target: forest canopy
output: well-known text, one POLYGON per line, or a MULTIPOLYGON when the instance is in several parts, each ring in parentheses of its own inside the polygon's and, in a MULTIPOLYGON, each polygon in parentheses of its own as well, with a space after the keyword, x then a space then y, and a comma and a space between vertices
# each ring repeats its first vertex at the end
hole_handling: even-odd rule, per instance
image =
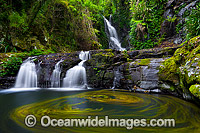
POLYGON ((18 0, 20 1, 12 0, 0 0, 0 52, 20 52, 31 51, 35 49, 39 49, 50 50, 56 52, 64 52, 78 50, 103 49, 108 48, 108 40, 105 32, 103 16, 107 18, 112 14, 112 22, 118 33, 123 47, 130 49, 139 49, 150 48, 161 45, 163 41, 169 38, 179 38, 183 41, 186 37, 188 41, 192 37, 200 35, 199 28, 200 23, 198 18, 200 14, 199 9, 200 5, 198 1, 184 1, 180 0, 176 1, 172 0, 171 1, 165 0, 150 0, 152 1, 144 0, 18 0))

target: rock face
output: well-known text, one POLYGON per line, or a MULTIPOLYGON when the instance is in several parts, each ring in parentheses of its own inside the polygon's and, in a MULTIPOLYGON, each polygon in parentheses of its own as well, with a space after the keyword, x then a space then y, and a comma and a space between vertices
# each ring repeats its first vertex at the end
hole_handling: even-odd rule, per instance
POLYGON ((160 66, 163 61, 164 63, 165 58, 149 58, 147 59, 137 59, 133 62, 130 63, 129 68, 129 72, 134 83, 135 84, 141 88, 148 89, 155 89, 160 88, 159 77, 158 78, 159 66, 160 66))
MULTIPOLYGON (((76 52, 72 53, 62 53, 52 54, 41 56, 39 56, 35 62, 36 63, 38 68, 37 67, 38 73, 38 87, 45 88, 51 87, 51 76, 53 71, 55 67, 55 64, 61 60, 61 59, 64 60, 61 64, 60 62, 61 70, 61 79, 63 79, 65 76, 66 71, 76 65, 80 62, 80 59, 78 57, 79 52, 76 52)), ((62 80, 61 81, 62 84, 62 80)))
POLYGON ((5 89, 13 87, 15 83, 16 78, 14 77, 0 77, 0 87, 1 89, 5 89))
POLYGON ((171 21, 169 21, 170 17, 172 19, 174 16, 174 11, 171 9, 167 9, 164 13, 164 17, 165 19, 161 26, 161 35, 165 35, 167 37, 172 37, 175 33, 175 22, 171 21))
MULTIPOLYGON (((88 60, 83 64, 86 69, 88 86, 94 88, 118 88, 123 89, 136 90, 151 91, 155 89, 158 89, 165 93, 175 94, 182 97, 186 99, 192 99, 199 98, 200 96, 198 91, 200 82, 200 46, 199 44, 200 40, 200 36, 192 39, 184 45, 180 47, 172 48, 159 48, 144 50, 124 51, 122 52, 109 49, 105 50, 94 50, 90 51, 91 59, 88 60)), ((78 56, 80 51, 72 53, 62 53, 52 54, 40 56, 34 61, 37 67, 38 81, 38 87, 45 88, 51 87, 50 83, 51 81, 51 76, 54 69, 56 63, 62 59, 64 61, 60 63, 61 69, 61 85, 62 83, 62 79, 65 77, 66 71, 78 64, 80 60, 78 56)), ((11 84, 2 84, 3 80, 2 78, 1 88, 9 88, 14 81, 12 78, 11 84)))
POLYGON ((177 49, 173 56, 165 61, 160 68, 159 75, 159 79, 165 83, 169 83, 171 87, 171 91, 175 90, 176 92, 180 94, 186 99, 193 99, 200 96, 199 93, 195 92, 195 96, 193 90, 196 90, 194 86, 195 85, 200 83, 200 38, 199 36, 193 38, 181 48, 177 49))
POLYGON ((161 25, 161 29, 160 31, 161 35, 167 38, 171 38, 174 39, 174 43, 177 44, 181 44, 185 39, 186 35, 185 28, 184 24, 187 19, 188 15, 186 15, 191 12, 191 9, 196 7, 198 0, 194 1, 188 0, 182 1, 184 0, 168 0, 167 4, 166 2, 165 10, 163 16, 164 19, 161 25), (187 11, 188 12, 187 14, 185 12, 187 11))
POLYGON ((92 58, 86 62, 87 76, 89 86, 96 88, 113 88, 132 89, 134 85, 135 86, 146 90, 153 89, 157 89, 163 87, 161 86, 166 86, 166 85, 159 81, 158 73, 159 71, 159 67, 161 64, 166 58, 162 58, 163 56, 168 57, 168 56, 172 56, 175 51, 178 48, 168 48, 162 49, 156 48, 158 49, 140 50, 133 51, 125 52, 127 51, 121 52, 120 52, 109 50, 95 51, 91 51, 91 54, 92 58))
MULTIPOLYGON (((88 86, 95 88, 113 88, 111 87, 120 88, 124 88, 129 89, 133 87, 133 85, 137 85, 137 86, 145 89, 149 89, 156 88, 159 84, 155 81, 151 81, 150 77, 151 78, 155 78, 157 73, 157 66, 164 60, 160 57, 167 56, 171 56, 175 52, 176 48, 169 48, 161 49, 157 48, 157 49, 142 50, 138 50, 126 52, 126 51, 122 52, 116 51, 110 49, 106 50, 96 50, 90 51, 92 58, 84 63, 87 72, 88 86), (145 58, 159 58, 157 59, 143 59, 145 58), (137 78, 139 72, 141 76, 137 78), (151 87, 150 88, 148 84, 151 84, 151 87), (154 83, 154 86, 152 86, 152 83, 154 83)), ((79 51, 72 53, 61 53, 45 55, 38 56, 35 60, 38 78, 38 87, 45 88, 51 87, 50 82, 51 84, 51 76, 57 62, 59 62, 61 59, 65 61, 60 63, 61 70, 61 83, 62 85, 62 80, 65 76, 67 70, 73 67, 78 64, 80 60, 78 56, 79 55, 79 51)), ((15 79, 9 82, 11 84, 4 84, 2 81, 1 88, 9 88, 14 86, 15 79)), ((8 77, 4 79, 9 79, 8 77)))

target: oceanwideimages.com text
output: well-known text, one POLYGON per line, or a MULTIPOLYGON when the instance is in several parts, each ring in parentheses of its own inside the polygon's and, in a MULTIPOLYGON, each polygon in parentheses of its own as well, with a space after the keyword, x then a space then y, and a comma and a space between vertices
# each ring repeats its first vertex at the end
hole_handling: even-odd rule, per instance
MULTIPOLYGON (((124 127, 129 130, 134 128, 135 127, 175 127, 175 120, 173 119, 131 119, 125 119, 113 118, 109 118, 109 116, 104 116, 103 118, 98 116, 89 116, 86 118, 69 118, 61 119, 63 118, 58 119, 52 118, 48 116, 42 116, 40 120, 40 123, 42 127, 124 127)), ((25 125, 29 127, 34 127, 37 123, 38 122, 36 117, 33 115, 28 115, 25 119, 25 125)))

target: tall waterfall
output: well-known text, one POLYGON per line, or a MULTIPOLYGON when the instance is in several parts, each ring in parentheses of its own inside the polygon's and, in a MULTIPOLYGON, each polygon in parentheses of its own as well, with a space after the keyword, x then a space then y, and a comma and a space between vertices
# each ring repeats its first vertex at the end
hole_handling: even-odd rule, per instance
POLYGON ((51 87, 60 87, 60 76, 61 72, 60 63, 64 60, 60 60, 55 66, 55 70, 54 68, 51 78, 51 87))
POLYGON ((109 21, 103 16, 104 20, 105 27, 105 31, 109 39, 109 48, 114 49, 121 51, 123 51, 126 49, 121 47, 121 43, 119 41, 118 36, 116 30, 111 24, 111 15, 109 21))
POLYGON ((85 88, 85 89, 87 88, 87 84, 86 71, 84 67, 83 66, 84 62, 89 59, 90 59, 90 55, 89 51, 83 52, 82 50, 79 55, 79 57, 82 61, 77 65, 67 71, 66 74, 65 78, 63 80, 63 87, 76 88, 85 88))
POLYGON ((17 80, 16 78, 15 88, 30 88, 37 87, 37 78, 36 67, 34 62, 32 58, 29 57, 28 59, 23 62, 18 73, 17 80))

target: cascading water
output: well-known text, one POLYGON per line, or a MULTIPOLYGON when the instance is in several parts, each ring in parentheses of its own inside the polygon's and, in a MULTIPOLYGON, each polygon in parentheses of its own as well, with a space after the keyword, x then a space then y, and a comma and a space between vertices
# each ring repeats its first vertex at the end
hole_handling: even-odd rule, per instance
POLYGON ((60 63, 64 61, 62 60, 61 60, 55 65, 55 69, 53 71, 51 78, 51 87, 60 87, 60 76, 61 72, 60 63))
POLYGON ((84 62, 89 59, 90 59, 90 55, 89 51, 83 52, 82 50, 79 55, 79 57, 82 61, 77 65, 67 71, 66 74, 65 78, 63 80, 63 87, 72 88, 85 88, 85 89, 87 88, 87 84, 86 71, 84 67, 83 66, 84 62))
POLYGON ((36 68, 35 64, 33 60, 34 58, 29 57, 27 60, 25 60, 21 66, 19 71, 18 74, 15 85, 15 88, 30 88, 37 87, 37 77, 36 68))
POLYGON ((86 52, 81 51, 79 54, 79 59, 83 60, 87 60, 91 58, 90 55, 89 51, 84 51, 86 52))
POLYGON ((118 36, 116 30, 111 24, 111 15, 110 17, 110 21, 108 21, 103 15, 105 26, 105 31, 109 39, 109 48, 114 49, 121 51, 123 51, 126 49, 124 48, 121 47, 121 43, 119 41, 118 36))
POLYGON ((119 88, 120 86, 120 80, 124 78, 120 70, 120 67, 115 67, 114 70, 114 76, 113 85, 112 89, 119 88))

